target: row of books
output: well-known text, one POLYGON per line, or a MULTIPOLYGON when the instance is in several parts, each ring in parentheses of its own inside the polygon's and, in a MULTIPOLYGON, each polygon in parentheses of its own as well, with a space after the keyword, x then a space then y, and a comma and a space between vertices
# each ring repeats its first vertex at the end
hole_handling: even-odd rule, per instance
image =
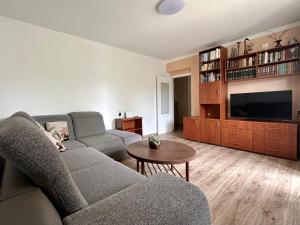
POLYGON ((219 73, 215 73, 211 72, 212 73, 205 74, 201 74, 200 77, 200 82, 203 83, 207 83, 217 81, 221 80, 220 79, 220 75, 219 73))
POLYGON ((283 75, 292 74, 300 72, 300 66, 299 62, 295 61, 296 62, 291 62, 274 65, 259 67, 258 70, 258 75, 261 76, 281 75, 283 75))
POLYGON ((200 58, 201 62, 204 62, 220 58, 220 48, 216 48, 218 49, 212 50, 212 51, 200 54, 200 58))
POLYGON ((244 69, 240 70, 232 71, 227 72, 227 80, 231 81, 234 80, 238 80, 254 78, 256 77, 256 70, 255 68, 251 68, 249 69, 244 69))
POLYGON ((220 67, 220 62, 218 61, 213 61, 215 62, 206 63, 202 64, 201 67, 201 71, 205 71, 215 69, 219 69, 220 67))
POLYGON ((254 66, 255 66, 255 61, 256 57, 249 57, 245 58, 232 60, 228 60, 227 63, 227 69, 236 69, 245 67, 254 66))
POLYGON ((271 52, 267 52, 259 53, 258 56, 258 63, 260 64, 264 64, 278 62, 286 60, 295 59, 299 58, 299 46, 297 46, 295 47, 279 51, 271 52))

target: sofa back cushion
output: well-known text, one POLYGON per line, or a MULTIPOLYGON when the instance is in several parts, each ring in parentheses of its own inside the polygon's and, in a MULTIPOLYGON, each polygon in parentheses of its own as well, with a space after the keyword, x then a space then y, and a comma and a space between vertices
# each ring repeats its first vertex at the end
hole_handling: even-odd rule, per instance
POLYGON ((0 156, 9 161, 24 173, 29 176, 36 185, 41 188, 51 201, 62 216, 65 216, 75 212, 87 206, 87 203, 72 178, 69 171, 56 148, 34 123, 29 120, 22 117, 11 117, 0 122, 0 156))
POLYGON ((105 125, 104 124, 103 117, 100 113, 96 112, 74 112, 69 114, 72 119, 74 128, 75 137, 77 138, 81 138, 90 136, 101 135, 106 133, 105 125))

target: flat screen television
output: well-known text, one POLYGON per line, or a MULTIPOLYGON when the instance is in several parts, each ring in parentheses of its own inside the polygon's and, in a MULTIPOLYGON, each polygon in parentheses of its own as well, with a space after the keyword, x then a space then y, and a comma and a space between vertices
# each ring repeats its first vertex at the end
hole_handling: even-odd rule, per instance
POLYGON ((249 119, 256 120, 280 120, 278 121, 292 120, 292 93, 291 89, 286 91, 259 92, 253 93, 231 94, 230 97, 230 102, 231 118, 249 119))

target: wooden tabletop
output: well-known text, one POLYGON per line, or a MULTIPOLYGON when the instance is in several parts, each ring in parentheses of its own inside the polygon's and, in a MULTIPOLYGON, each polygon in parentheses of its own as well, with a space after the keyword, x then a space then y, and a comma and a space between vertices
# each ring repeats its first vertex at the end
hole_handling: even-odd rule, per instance
POLYGON ((171 141, 161 141, 161 145, 159 149, 150 149, 148 141, 137 142, 132 144, 128 146, 128 154, 132 157, 142 162, 146 162, 164 164, 179 164, 188 162, 192 160, 196 155, 196 151, 191 147, 185 144, 171 141))

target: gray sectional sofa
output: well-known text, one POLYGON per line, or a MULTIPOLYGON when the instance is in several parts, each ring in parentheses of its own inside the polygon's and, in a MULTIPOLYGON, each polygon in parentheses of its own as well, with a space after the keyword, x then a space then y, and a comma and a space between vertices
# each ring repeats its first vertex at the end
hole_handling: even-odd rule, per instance
POLYGON ((0 192, 0 223, 10 225, 107 225, 146 225, 150 224, 165 225, 205 225, 210 224, 210 212, 205 195, 196 187, 184 181, 167 174, 160 174, 147 178, 116 161, 126 157, 126 147, 129 143, 142 139, 134 134, 113 130, 106 132, 101 114, 94 112, 76 112, 68 115, 38 116, 33 118, 25 113, 18 113, 0 122, 0 155, 4 160, 4 168, 1 181, 0 192), (57 151, 55 147, 40 130, 34 121, 38 121, 42 125, 49 121, 67 121, 70 133, 69 140, 64 143, 69 150, 61 153, 57 151))

